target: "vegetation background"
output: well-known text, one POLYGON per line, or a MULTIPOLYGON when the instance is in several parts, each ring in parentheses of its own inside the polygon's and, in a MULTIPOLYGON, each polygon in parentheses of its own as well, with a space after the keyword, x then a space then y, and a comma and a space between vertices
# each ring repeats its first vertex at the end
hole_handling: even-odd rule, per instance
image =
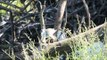
POLYGON ((0 60, 107 60, 107 51, 106 53, 107 47, 107 40, 107 28, 106 30, 107 24, 106 20, 107 14, 107 1, 105 0, 0 0, 0 60), (64 33, 66 36, 64 39, 56 41, 53 40, 48 37, 45 44, 41 41, 41 38, 44 36, 41 36, 42 30, 43 29, 47 29, 49 28, 56 29, 64 33), (64 5, 65 1, 67 3, 64 5))

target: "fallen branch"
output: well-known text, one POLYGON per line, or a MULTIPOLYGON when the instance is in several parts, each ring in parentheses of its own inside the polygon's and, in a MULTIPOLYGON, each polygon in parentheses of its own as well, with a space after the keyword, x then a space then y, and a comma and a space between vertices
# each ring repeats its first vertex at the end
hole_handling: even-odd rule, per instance
POLYGON ((70 38, 67 38, 67 39, 56 42, 48 44, 46 47, 48 48, 44 49, 45 53, 48 54, 48 53, 53 56, 54 54, 55 56, 55 51, 56 51, 62 54, 66 52, 64 51, 69 52, 71 52, 71 47, 70 49, 69 43, 76 41, 74 40, 75 38, 84 37, 92 33, 95 34, 95 33, 99 33, 102 34, 99 32, 102 32, 105 26, 106 27, 107 26, 107 22, 103 24, 91 29, 87 31, 74 36, 70 38))

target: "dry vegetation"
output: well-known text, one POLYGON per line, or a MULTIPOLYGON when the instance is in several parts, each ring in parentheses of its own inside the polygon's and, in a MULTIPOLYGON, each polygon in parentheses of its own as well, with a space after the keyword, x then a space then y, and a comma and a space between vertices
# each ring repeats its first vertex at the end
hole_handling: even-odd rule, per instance
POLYGON ((107 40, 106 36, 107 32, 107 24, 106 20, 107 14, 107 1, 105 0, 45 0, 0 0, 0 60, 25 60, 106 60, 107 53, 106 50, 107 45, 106 40, 107 40))

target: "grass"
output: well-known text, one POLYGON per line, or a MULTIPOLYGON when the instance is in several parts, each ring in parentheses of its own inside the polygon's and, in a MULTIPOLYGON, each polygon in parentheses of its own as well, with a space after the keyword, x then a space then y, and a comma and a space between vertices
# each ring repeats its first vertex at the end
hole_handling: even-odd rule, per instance
MULTIPOLYGON (((60 60, 60 59, 64 60, 64 58, 63 58, 64 56, 65 58, 66 56, 66 60, 107 60, 107 51, 106 53, 107 49, 107 42, 106 44, 107 37, 106 32, 107 34, 107 29, 104 28, 104 37, 103 41, 105 41, 105 43, 100 42, 101 39, 98 37, 101 35, 96 34, 92 33, 94 34, 90 34, 86 36, 79 36, 78 38, 74 38, 74 40, 75 40, 73 44, 69 44, 70 48, 71 46, 71 50, 72 52, 71 53, 67 53, 64 55, 63 54, 61 55, 58 54, 60 53, 56 52, 56 57, 55 55, 54 57, 49 55, 47 56, 49 57, 45 56, 45 53, 36 48, 34 42, 32 41, 25 45, 26 44, 22 44, 22 47, 23 49, 21 53, 23 57, 24 60, 60 60), (63 57, 62 57, 60 56, 63 56, 63 57)), ((14 50, 10 50, 10 52, 8 51, 6 51, 2 50, 13 60, 15 60, 15 57, 18 57, 14 54, 16 53, 12 51, 14 50)), ((73 35, 67 28, 66 32, 71 38, 73 35)), ((86 30, 88 29, 83 29, 86 30)), ((21 59, 20 57, 19 59, 21 59)), ((80 32, 81 34, 81 31, 80 32)))

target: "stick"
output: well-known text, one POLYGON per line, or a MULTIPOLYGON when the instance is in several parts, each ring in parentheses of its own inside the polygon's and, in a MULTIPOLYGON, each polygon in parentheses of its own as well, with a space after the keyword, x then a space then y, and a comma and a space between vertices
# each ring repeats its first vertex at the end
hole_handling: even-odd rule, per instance
POLYGON ((91 18, 90 11, 89 13, 89 8, 85 0, 82 0, 83 3, 87 14, 88 19, 88 23, 89 29, 91 27, 90 25, 91 21, 90 23, 91 18))
POLYGON ((68 0, 61 0, 59 1, 58 10, 56 14, 56 19, 55 23, 54 28, 57 30, 61 29, 62 20, 64 13, 67 1, 68 0))
MULTIPOLYGON (((59 41, 57 42, 51 43, 46 46, 48 48, 44 49, 44 50, 47 56, 48 52, 51 56, 55 55, 55 51, 63 53, 66 53, 64 51, 68 52, 72 52, 71 51, 70 45, 69 47, 70 42, 74 42, 75 44, 74 40, 75 41, 74 39, 81 37, 84 37, 92 33, 96 33, 101 32, 103 31, 103 28, 107 26, 107 22, 103 24, 91 29, 87 31, 74 36, 70 38, 68 38, 64 40, 59 41), (60 47, 57 47, 58 46, 60 47)), ((100 34, 101 34, 102 33, 100 33, 100 34)), ((77 41, 78 41, 78 40, 77 39, 77 41)))

